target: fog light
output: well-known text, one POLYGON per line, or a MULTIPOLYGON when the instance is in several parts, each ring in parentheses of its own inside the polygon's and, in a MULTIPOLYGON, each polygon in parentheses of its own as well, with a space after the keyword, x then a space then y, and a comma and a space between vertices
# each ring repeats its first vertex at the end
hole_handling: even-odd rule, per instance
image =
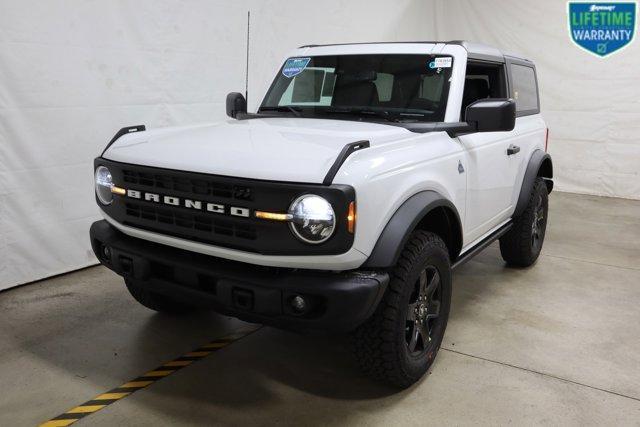
POLYGON ((291 299, 291 300, 290 304, 294 311, 298 313, 304 313, 308 308, 308 304, 305 298, 299 295, 298 295, 291 299))

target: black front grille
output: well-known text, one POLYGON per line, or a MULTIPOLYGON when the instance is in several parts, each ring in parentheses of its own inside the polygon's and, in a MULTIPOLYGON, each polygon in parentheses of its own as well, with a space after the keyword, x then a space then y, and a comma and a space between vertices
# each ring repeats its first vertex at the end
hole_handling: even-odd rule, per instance
POLYGON ((145 205, 140 203, 126 202, 126 215, 130 217, 172 225, 190 230, 219 235, 236 237, 242 239, 255 240, 257 236, 255 227, 249 224, 243 224, 229 220, 215 218, 210 215, 194 214, 188 211, 182 212, 178 212, 158 207, 154 205, 145 205))
POLYGON ((114 195, 114 202, 107 206, 100 205, 107 215, 117 222, 130 227, 221 247, 270 255, 319 255, 345 253, 353 244, 353 235, 347 232, 346 222, 348 204, 356 199, 352 187, 341 185, 304 184, 239 178, 119 163, 100 158, 95 163, 108 167, 112 175, 114 184, 127 190, 132 190, 137 194, 114 195), (286 212, 293 201, 301 195, 308 193, 317 194, 325 198, 333 205, 337 220, 336 233, 323 245, 310 245, 300 241, 292 234, 287 223, 259 219, 254 216, 257 210, 272 212, 286 212))
POLYGON ((210 196, 223 198, 232 200, 253 201, 253 189, 247 186, 230 184, 210 179, 200 179, 184 177, 158 172, 148 173, 127 169, 122 169, 123 179, 126 184, 140 185, 146 187, 150 187, 160 191, 174 191, 189 194, 194 197, 199 196, 210 196))

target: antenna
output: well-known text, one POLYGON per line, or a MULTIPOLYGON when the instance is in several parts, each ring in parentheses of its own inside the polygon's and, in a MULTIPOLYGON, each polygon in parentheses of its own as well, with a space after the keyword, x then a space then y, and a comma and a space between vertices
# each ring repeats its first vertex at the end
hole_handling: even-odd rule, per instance
POLYGON ((248 11, 247 14, 247 30, 246 53, 246 63, 245 86, 245 99, 248 100, 248 86, 249 68, 249 52, 250 30, 250 11, 248 11))

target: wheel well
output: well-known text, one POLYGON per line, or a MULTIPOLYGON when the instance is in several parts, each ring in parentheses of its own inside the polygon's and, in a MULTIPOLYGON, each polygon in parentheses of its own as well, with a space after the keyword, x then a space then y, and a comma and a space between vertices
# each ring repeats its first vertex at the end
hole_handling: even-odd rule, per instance
POLYGON ((549 193, 553 190, 553 181, 550 180, 553 178, 553 168, 551 159, 548 157, 543 160, 538 171, 537 176, 545 178, 545 183, 547 187, 549 193))
POLYGON ((540 176, 546 178, 553 178, 553 170, 552 163, 550 158, 545 158, 540 166, 539 170, 538 171, 538 176, 540 176))
POLYGON ((426 214, 420 221, 415 228, 421 230, 433 232, 442 238, 448 249, 450 256, 451 262, 454 262, 460 252, 462 244, 462 238, 461 227, 457 215, 449 207, 441 206, 433 209, 426 214))

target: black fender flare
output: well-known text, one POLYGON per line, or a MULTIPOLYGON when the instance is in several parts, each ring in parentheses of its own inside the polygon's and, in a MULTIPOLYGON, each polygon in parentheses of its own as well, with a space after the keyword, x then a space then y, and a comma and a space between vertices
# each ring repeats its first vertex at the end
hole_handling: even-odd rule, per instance
POLYGON ((525 172, 521 188, 513 217, 517 217, 522 214, 526 208, 528 201, 536 179, 539 175, 546 179, 545 180, 549 194, 553 188, 553 167, 551 157, 549 154, 537 148, 533 153, 530 158, 525 172))
MULTIPOLYGON (((386 225, 379 237, 370 256, 362 267, 367 268, 388 268, 395 265, 410 235, 425 216, 435 209, 443 207, 453 212, 456 222, 455 227, 451 227, 457 235, 451 236, 458 242, 457 247, 462 245, 462 229, 459 215, 453 203, 435 191, 428 190, 417 193, 406 200, 396 211, 386 225)), ((453 260, 458 254, 461 247, 449 248, 453 260)))

